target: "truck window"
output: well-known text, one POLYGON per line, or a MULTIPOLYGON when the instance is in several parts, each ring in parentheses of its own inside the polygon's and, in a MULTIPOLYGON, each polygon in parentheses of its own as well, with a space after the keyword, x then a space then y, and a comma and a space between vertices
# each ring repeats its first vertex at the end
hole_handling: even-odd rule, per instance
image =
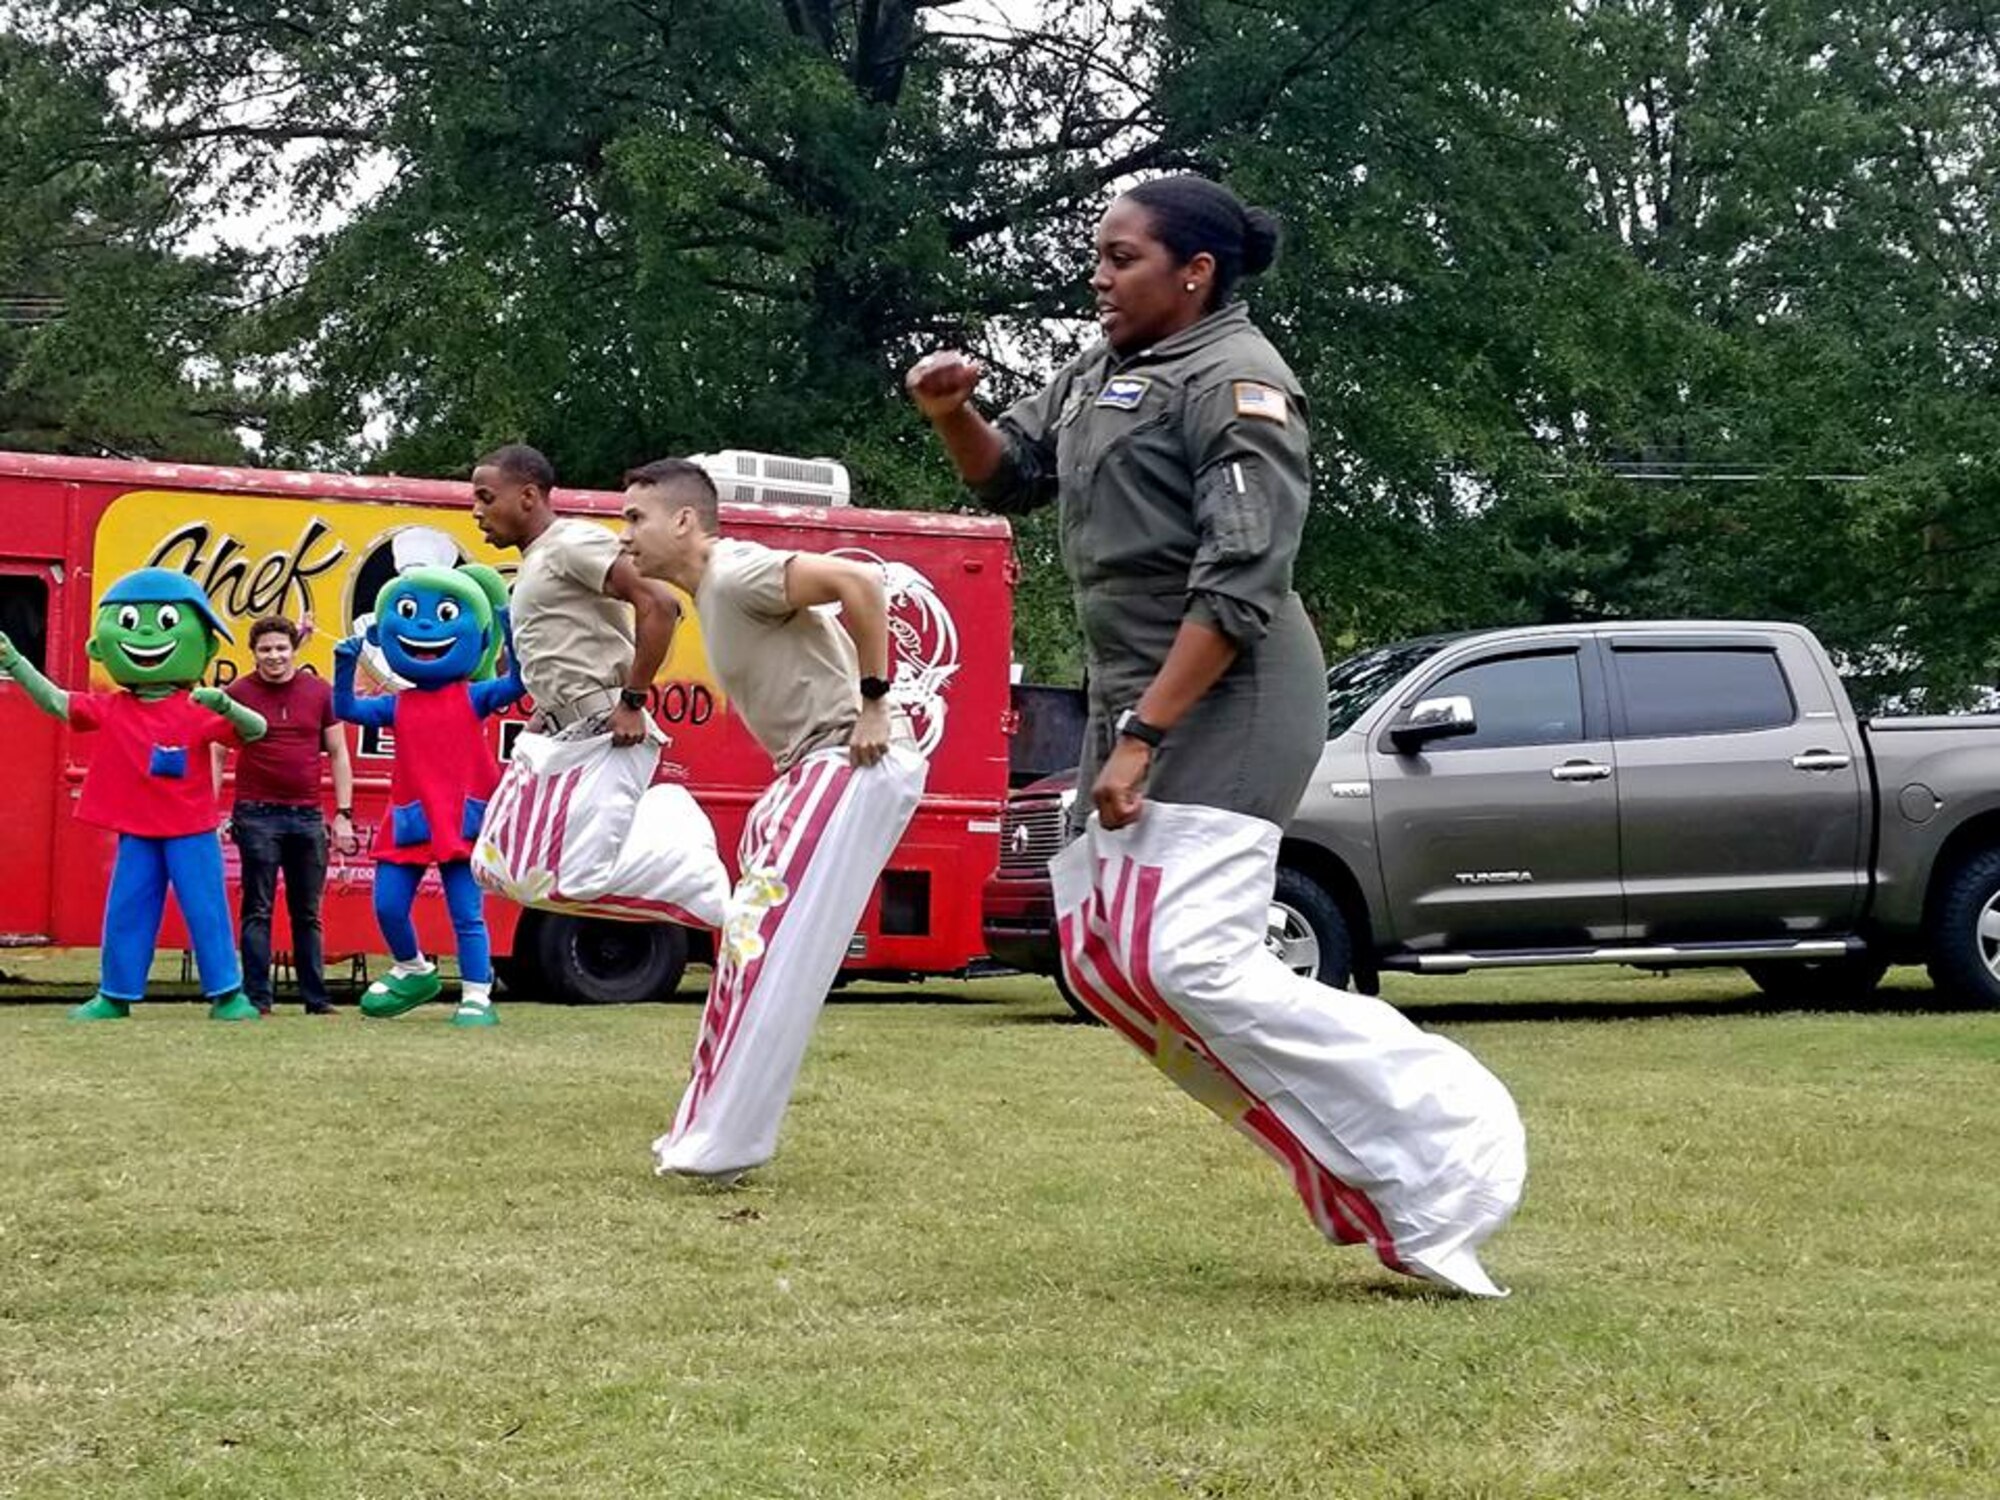
POLYGON ((0 575, 0 628, 38 671, 47 671, 46 655, 49 600, 47 581, 41 578, 16 575, 0 575))
POLYGON ((1477 728, 1474 734, 1439 740, 1426 747, 1427 755, 1470 749, 1577 742, 1585 738, 1582 690, 1576 654, 1570 651, 1483 661, 1452 672, 1421 690, 1420 699, 1463 695, 1471 700, 1477 728))
POLYGON ((1624 697, 1626 732, 1629 737, 1659 737, 1748 731, 1789 725, 1796 716, 1795 705, 1774 651, 1755 649, 1648 649, 1619 647, 1612 652, 1624 697))
POLYGON ((1336 738, 1347 731, 1357 719, 1401 679, 1457 637, 1450 635, 1440 635, 1390 644, 1358 653, 1336 663, 1328 670, 1328 739, 1336 738))

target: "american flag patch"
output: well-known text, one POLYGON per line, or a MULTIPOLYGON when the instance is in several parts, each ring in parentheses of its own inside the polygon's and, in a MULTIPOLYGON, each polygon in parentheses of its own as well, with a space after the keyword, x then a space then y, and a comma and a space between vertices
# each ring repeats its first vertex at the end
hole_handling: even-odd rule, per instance
POLYGON ((1262 383, 1238 380, 1233 385, 1236 412, 1238 416, 1261 418, 1283 425, 1289 421, 1287 397, 1283 391, 1262 383))

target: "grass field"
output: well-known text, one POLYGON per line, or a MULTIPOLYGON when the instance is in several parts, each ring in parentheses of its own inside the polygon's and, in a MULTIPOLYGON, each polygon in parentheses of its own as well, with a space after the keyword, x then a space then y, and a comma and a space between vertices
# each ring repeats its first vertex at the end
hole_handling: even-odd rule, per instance
POLYGON ((1483 1304, 1438 1295, 1316 1238, 1277 1170, 1102 1031, 1066 1024, 1048 987, 1026 980, 867 993, 828 1009, 774 1164, 731 1193, 653 1179, 646 1143, 666 1125, 698 1014, 693 1004, 581 1012, 516 1004, 495 1033, 453 1032, 439 1006, 390 1024, 284 1016, 255 1026, 209 1026, 193 1004, 154 1004, 123 1025, 67 1026, 52 1005, 0 1006, 0 1492, 9 1496, 1134 1496, 1261 1497, 1990 1496, 2000 1492, 2000 1313, 1995 1313, 2000 1015, 1938 1012, 1909 980, 1868 1013, 1766 1014, 1739 978, 1537 973, 1396 986, 1410 1011, 1468 1044, 1514 1087, 1531 1135, 1529 1200, 1487 1258, 1514 1297, 1483 1304))

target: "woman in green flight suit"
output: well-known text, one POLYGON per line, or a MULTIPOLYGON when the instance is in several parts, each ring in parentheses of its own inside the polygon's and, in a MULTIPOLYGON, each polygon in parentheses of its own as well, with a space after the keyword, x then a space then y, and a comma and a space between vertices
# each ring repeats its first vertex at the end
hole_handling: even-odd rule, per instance
POLYGON ((1108 830, 1130 823, 1144 798, 1225 808, 1283 825, 1292 816, 1325 740, 1325 667, 1316 635, 1290 583, 1310 489, 1307 409, 1294 375, 1231 295, 1238 281, 1271 265, 1278 238, 1275 220, 1203 178, 1170 178, 1142 185, 1115 201, 1102 220, 1093 288, 1104 339, 991 426, 968 401, 980 367, 956 355, 933 355, 911 373, 910 391, 977 495, 996 509, 1020 511, 1060 497, 1062 553, 1076 596, 1087 653, 1090 705, 1081 782, 1108 830))
POLYGON ((1296 977, 1262 945, 1282 829, 1296 809, 1326 740, 1325 669, 1316 635, 1291 584, 1310 488, 1307 408, 1295 377, 1231 295, 1240 279, 1268 268, 1278 245, 1277 221, 1204 178, 1185 176, 1148 181, 1117 198, 1099 221, 1093 289, 1103 339, 991 424, 970 403, 981 366, 957 352, 935 352, 911 368, 905 385, 975 494, 1003 511, 1058 502, 1062 555, 1077 601, 1091 688, 1081 782, 1090 788, 1082 837, 1052 864, 1065 970, 1079 996, 1179 1083, 1283 1162, 1316 1226, 1337 1242, 1367 1242, 1389 1267, 1480 1295, 1502 1294, 1477 1261, 1477 1247, 1513 1213, 1526 1173, 1519 1114, 1501 1083, 1456 1045, 1420 1031, 1387 1005, 1296 977))

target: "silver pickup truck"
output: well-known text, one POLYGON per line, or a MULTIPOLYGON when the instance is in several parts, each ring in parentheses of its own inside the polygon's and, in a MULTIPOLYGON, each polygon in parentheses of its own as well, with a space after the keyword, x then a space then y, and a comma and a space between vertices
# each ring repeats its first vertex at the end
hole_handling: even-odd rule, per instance
MULTIPOLYGON (((1413 640, 1351 656, 1328 672, 1328 741, 1305 800, 1284 838, 1269 941, 1296 969, 1373 992, 1384 969, 1444 974, 1498 966, 1609 963, 1646 967, 1741 966, 1767 993, 1803 1004, 1846 1000, 1873 988, 1889 963, 1925 962, 1938 987, 1968 1001, 2000 1005, 2000 717, 1857 718, 1827 655, 1810 631, 1792 624, 1688 621, 1508 629, 1413 640)), ((1055 777, 1015 793, 1002 834, 1002 865, 985 890, 986 941, 996 960, 1039 973, 1056 971, 1045 861, 1062 846, 1074 785, 1055 777)))

